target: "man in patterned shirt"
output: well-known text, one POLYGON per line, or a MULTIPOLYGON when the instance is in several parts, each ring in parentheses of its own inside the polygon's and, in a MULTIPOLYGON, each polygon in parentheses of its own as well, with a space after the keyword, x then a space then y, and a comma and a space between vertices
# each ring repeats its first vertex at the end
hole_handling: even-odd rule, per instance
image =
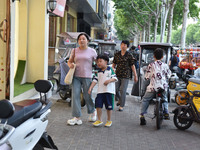
POLYGON ((121 51, 117 52, 114 56, 113 65, 112 63, 112 68, 115 70, 116 67, 116 71, 115 72, 118 79, 118 82, 116 82, 116 100, 118 101, 117 106, 121 106, 119 107, 119 111, 123 111, 123 108, 125 104, 126 96, 126 92, 128 85, 129 79, 131 75, 131 69, 132 69, 134 76, 134 81, 137 82, 138 80, 136 71, 135 66, 136 61, 134 57, 127 51, 127 49, 129 46, 129 41, 125 40, 124 39, 121 43, 121 51))
POLYGON ((146 79, 150 79, 150 84, 148 85, 144 96, 143 95, 142 104, 140 118, 140 125, 146 125, 146 121, 144 117, 144 114, 148 112, 147 111, 149 105, 149 101, 153 99, 154 98, 156 93, 159 89, 163 89, 164 91, 162 94, 162 95, 164 99, 165 100, 163 104, 164 108, 164 119, 169 119, 168 106, 167 93, 166 93, 168 86, 167 78, 168 79, 170 78, 171 72, 168 66, 168 65, 161 61, 161 60, 163 57, 163 49, 159 48, 157 48, 154 52, 154 57, 155 61, 149 64, 146 72, 145 77, 146 79))

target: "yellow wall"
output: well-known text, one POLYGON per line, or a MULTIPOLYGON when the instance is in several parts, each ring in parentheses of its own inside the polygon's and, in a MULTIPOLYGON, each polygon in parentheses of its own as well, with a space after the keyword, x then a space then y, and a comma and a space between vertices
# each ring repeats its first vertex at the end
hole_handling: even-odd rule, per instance
MULTIPOLYGON (((5 97, 5 90, 6 86, 5 88, 6 80, 6 43, 4 42, 0 39, 0 99, 4 99, 5 97)), ((6 2, 7 4, 6 0, 0 0, 0 24, 5 18, 6 20, 6 2)), ((0 27, 1 29, 4 27, 0 27)), ((3 34, 2 31, 1 34, 3 34)))
POLYGON ((46 3, 45 1, 37 0, 30 0, 32 1, 28 1, 28 12, 29 10, 28 17, 28 41, 27 45, 28 49, 27 60, 27 82, 32 82, 32 83, 39 79, 44 79, 46 74, 45 73, 46 70, 45 67, 48 67, 48 61, 46 65, 45 63, 46 58, 48 60, 48 53, 45 57, 45 48, 48 51, 48 47, 45 47, 46 46, 45 43, 48 46, 48 40, 44 39, 49 37, 45 37, 45 31, 46 33, 45 26, 46 28, 45 23, 46 17, 45 19, 46 11, 46 3))
POLYGON ((69 6, 68 13, 72 16, 73 16, 75 20, 74 25, 74 27, 75 31, 73 32, 77 32, 77 12, 71 8, 69 6))

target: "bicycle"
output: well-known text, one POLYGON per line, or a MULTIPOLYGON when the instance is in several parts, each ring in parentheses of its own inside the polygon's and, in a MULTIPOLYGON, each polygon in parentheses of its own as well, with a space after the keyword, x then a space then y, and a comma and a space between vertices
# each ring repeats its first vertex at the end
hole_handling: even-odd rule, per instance
POLYGON ((160 129, 161 127, 162 122, 164 118, 164 116, 163 109, 164 111, 163 107, 163 103, 164 101, 162 95, 162 94, 164 90, 162 89, 160 89, 160 90, 156 92, 156 98, 154 112, 154 118, 156 118, 156 125, 157 129, 160 129))

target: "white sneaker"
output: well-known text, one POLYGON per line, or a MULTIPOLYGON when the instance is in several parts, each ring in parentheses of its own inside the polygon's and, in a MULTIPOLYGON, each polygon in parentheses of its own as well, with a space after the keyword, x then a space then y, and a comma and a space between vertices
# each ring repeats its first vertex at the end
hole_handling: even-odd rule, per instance
POLYGON ((77 125, 75 124, 80 125, 82 124, 82 120, 78 119, 75 117, 74 118, 67 121, 67 124, 72 125, 77 125))
POLYGON ((92 114, 90 114, 88 119, 91 123, 92 122, 96 121, 96 109, 92 114))

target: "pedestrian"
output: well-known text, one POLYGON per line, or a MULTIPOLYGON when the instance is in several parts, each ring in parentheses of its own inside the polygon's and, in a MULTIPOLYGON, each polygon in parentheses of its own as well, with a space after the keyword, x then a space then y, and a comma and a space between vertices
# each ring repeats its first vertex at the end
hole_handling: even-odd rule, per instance
POLYGON ((171 72, 168 66, 168 65, 161 61, 163 57, 163 49, 159 48, 157 48, 154 52, 154 57, 155 61, 149 64, 146 71, 145 78, 145 79, 150 80, 150 84, 147 87, 145 94, 142 99, 141 113, 140 116, 140 125, 146 125, 146 121, 144 115, 145 113, 146 115, 149 104, 149 101, 153 99, 155 97, 156 91, 160 90, 158 89, 163 89, 162 95, 164 100, 163 107, 164 105, 164 119, 169 119, 168 107, 167 92, 168 84, 167 79, 169 79, 171 72))
POLYGON ((135 61, 136 61, 134 57, 127 51, 127 49, 129 46, 129 41, 125 40, 124 39, 121 43, 121 51, 117 52, 114 56, 113 65, 112 63, 112 68, 115 70, 116 67, 116 71, 115 72, 118 79, 118 80, 116 83, 116 93, 115 100, 118 101, 117 104, 118 107, 119 105, 119 111, 123 111, 123 107, 125 106, 126 97, 126 93, 129 81, 130 75, 131 75, 131 71, 133 71, 134 77, 134 81, 137 82, 138 80, 136 71, 135 66, 135 61))
POLYGON ((115 88, 115 83, 113 82, 117 81, 117 79, 112 67, 108 66, 109 58, 107 55, 101 55, 97 56, 97 65, 99 69, 98 72, 93 80, 93 81, 88 91, 89 94, 91 94, 91 92, 94 86, 98 83, 98 89, 97 93, 98 93, 95 100, 95 107, 97 111, 97 114, 98 120, 92 124, 95 126, 99 126, 103 124, 101 116, 102 116, 102 112, 103 104, 105 104, 105 108, 107 109, 107 121, 105 125, 106 127, 110 127, 112 124, 111 118, 111 114, 113 109, 114 100, 115 88))
POLYGON ((86 33, 82 33, 78 35, 77 41, 79 45, 80 46, 72 50, 70 57, 68 61, 68 67, 73 68, 75 62, 76 66, 75 71, 72 83, 72 117, 74 117, 66 122, 70 125, 76 125, 74 124, 80 125, 82 124, 82 120, 80 118, 82 114, 81 113, 81 108, 80 95, 83 88, 83 96, 87 106, 87 111, 89 115, 89 121, 96 121, 96 113, 93 99, 92 99, 91 95, 88 94, 88 90, 91 84, 92 80, 92 64, 95 59, 96 59, 97 55, 96 51, 92 48, 88 47, 89 37, 86 33))
POLYGON ((169 67, 172 72, 174 67, 178 67, 179 65, 179 61, 180 63, 179 58, 180 57, 177 57, 176 53, 174 50, 171 58, 170 57, 169 66, 169 67))
POLYGON ((131 46, 130 50, 129 51, 133 56, 136 60, 135 65, 136 71, 139 67, 139 53, 138 49, 134 46, 131 46))

